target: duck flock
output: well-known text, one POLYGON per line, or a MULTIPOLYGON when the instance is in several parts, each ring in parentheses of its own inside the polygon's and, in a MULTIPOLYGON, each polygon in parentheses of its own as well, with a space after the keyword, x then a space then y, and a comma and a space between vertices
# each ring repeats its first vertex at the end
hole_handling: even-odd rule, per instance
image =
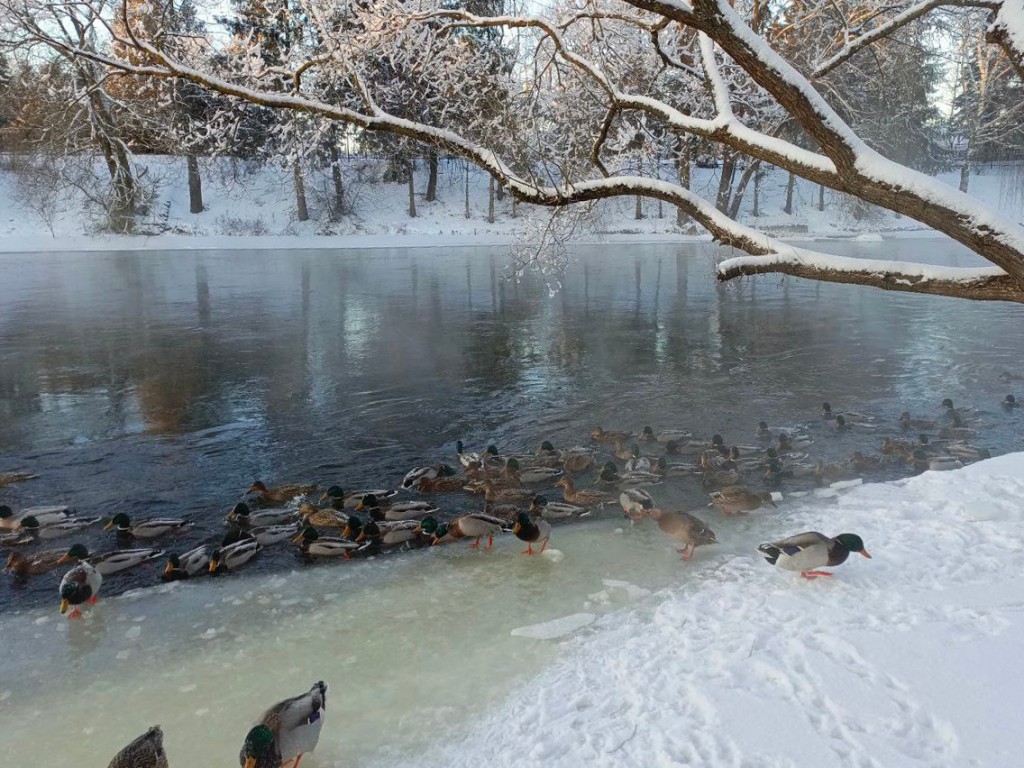
MULTIPOLYGON (((336 559, 346 561, 397 550, 467 541, 472 549, 491 550, 496 537, 510 533, 524 544, 523 556, 545 553, 555 524, 594 516, 609 508, 635 522, 650 518, 679 548, 681 559, 689 562, 697 547, 718 543, 715 533, 697 513, 664 509, 655 501, 664 484, 699 484, 712 506, 726 518, 777 505, 782 496, 778 490, 799 477, 818 484, 881 471, 909 473, 952 469, 990 454, 973 443, 982 419, 969 408, 959 409, 947 398, 936 420, 915 418, 905 411, 895 425, 885 425, 864 414, 834 412, 829 403, 822 403, 820 424, 833 431, 889 432, 875 453, 854 452, 846 461, 827 463, 811 457, 812 439, 807 435, 758 423, 752 445, 729 445, 719 433, 703 439, 683 430, 656 431, 647 425, 637 432, 591 429, 589 444, 559 449, 546 440, 532 453, 503 454, 494 444, 477 454, 456 443, 456 461, 412 468, 396 487, 345 491, 341 486, 283 485, 272 487, 257 480, 227 514, 224 538, 176 554, 138 544, 183 534, 195 525, 191 520, 162 518, 134 521, 122 512, 104 522, 122 547, 93 554, 81 543, 46 549, 39 545, 73 535, 102 521, 98 518, 78 517, 69 507, 34 507, 17 512, 0 505, 0 545, 9 550, 5 570, 22 580, 69 565, 59 585, 60 611, 80 618, 82 606, 96 603, 105 578, 151 563, 164 563, 160 576, 166 582, 236 572, 267 547, 292 545, 304 560, 336 559), (481 511, 449 516, 440 511, 453 493, 479 496, 481 511)), ((240 761, 245 768, 277 768, 313 749, 322 721, 327 686, 318 682, 309 692, 271 707, 246 737, 240 761)), ((809 530, 758 547, 767 562, 809 580, 833 575, 822 569, 842 564, 852 552, 870 558, 861 537, 850 532, 832 536, 809 530)), ((111 768, 167 766, 160 728, 154 727, 134 741, 111 762, 111 768)), ((0 486, 34 479, 34 474, 0 474, 0 486)), ((1010 394, 1001 403, 1008 412, 1019 405, 1010 394)))

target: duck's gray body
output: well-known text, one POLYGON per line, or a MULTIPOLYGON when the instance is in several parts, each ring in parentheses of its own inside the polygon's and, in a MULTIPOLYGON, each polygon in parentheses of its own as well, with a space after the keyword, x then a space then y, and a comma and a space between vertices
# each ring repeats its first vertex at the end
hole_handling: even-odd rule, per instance
POLYGON ((162 743, 163 735, 160 726, 153 726, 145 733, 134 740, 115 755, 107 768, 168 768, 168 761, 162 743))

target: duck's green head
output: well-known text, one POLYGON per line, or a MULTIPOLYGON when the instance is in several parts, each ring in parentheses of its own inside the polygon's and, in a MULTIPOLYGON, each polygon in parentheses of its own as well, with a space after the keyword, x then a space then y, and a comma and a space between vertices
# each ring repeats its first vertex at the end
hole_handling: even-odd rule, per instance
POLYGON ((843 533, 835 537, 835 540, 849 551, 858 553, 865 557, 870 559, 871 555, 865 549, 863 541, 859 535, 848 533, 843 533))
POLYGON ((344 500, 344 491, 339 485, 330 485, 321 498, 321 502, 327 502, 333 504, 331 505, 343 504, 344 500))
POLYGON ((678 442, 674 440, 671 440, 666 443, 665 450, 666 454, 671 455, 675 455, 679 453, 679 449, 678 442))
POLYGON ((236 517, 241 517, 245 518, 249 517, 251 511, 248 505, 244 502, 236 503, 231 510, 230 515, 236 517))
POLYGON ((918 445, 929 445, 929 437, 923 433, 918 436, 918 445))
POLYGON ((954 405, 953 406, 953 402, 950 398, 946 398, 942 400, 941 407, 948 409, 953 409, 954 405))
POLYGON ((604 464, 602 468, 602 472, 606 472, 617 473, 618 468, 614 461, 609 461, 604 464))
POLYGON ((617 479, 617 471, 614 469, 605 467, 601 472, 599 476, 599 480, 606 482, 615 482, 617 479))
POLYGON ((528 512, 519 512, 516 517, 513 532, 516 533, 522 528, 528 527, 533 524, 531 518, 528 512))
POLYGON ((319 537, 317 529, 310 525, 306 525, 300 533, 293 540, 294 543, 306 543, 316 541, 319 537))
POLYGON ((127 530, 131 527, 129 515, 122 513, 118 513, 112 517, 110 521, 105 525, 104 530, 109 530, 115 528, 119 530, 127 530))
POLYGON ((550 452, 555 450, 553 445, 550 441, 546 440, 541 443, 540 448, 541 451, 550 452))
POLYGON ((535 495, 531 501, 531 510, 539 510, 544 508, 548 503, 548 501, 546 497, 542 495, 535 495))
POLYGON ((438 473, 437 473, 439 477, 448 477, 453 476, 456 474, 454 469, 450 466, 446 464, 441 464, 438 469, 438 473))
POLYGON ((634 443, 630 448, 630 452, 634 458, 640 457, 640 449, 639 445, 634 443))
POLYGON ((37 518, 33 514, 25 517, 20 521, 19 528, 23 530, 34 531, 38 530, 40 528, 40 524, 37 518))
POLYGON ((724 438, 719 434, 714 434, 711 440, 711 446, 716 447, 724 446, 724 438))
POLYGON ((900 414, 899 421, 902 422, 909 422, 912 420, 909 411, 904 411, 900 414))
POLYGON ((846 427, 846 422, 845 417, 841 414, 836 416, 835 420, 836 424, 840 427, 846 427))
POLYGON ((759 432, 764 432, 768 431, 768 427, 767 422, 762 420, 758 422, 757 428, 759 432))
POLYGON ((9 506, 4 505, 0 505, 0 519, 6 519, 12 517, 14 513, 9 506))
POLYGON ((364 495, 357 505, 357 510, 361 510, 367 508, 372 509, 380 506, 380 502, 377 496, 373 493, 369 493, 364 495))
POLYGON ((343 532, 343 536, 347 537, 358 534, 363 530, 365 523, 359 516, 353 515, 348 518, 346 526, 343 532))
POLYGON ((740 458, 740 452, 737 446, 733 446, 729 451, 729 458, 735 460, 740 458))
POLYGON ((241 755, 243 761, 243 768, 254 768, 258 764, 269 764, 273 762, 272 756, 275 750, 275 741, 272 731, 265 725, 261 724, 252 728, 248 733, 242 748, 241 755))
POLYGON ((433 539, 432 544, 436 544, 448 534, 448 524, 444 523, 437 526, 437 527, 433 534, 433 539))
POLYGON ((506 467, 509 471, 516 472, 520 471, 520 464, 516 458, 509 458, 506 462, 506 467))
POLYGON ((1008 394, 1004 399, 1003 404, 1013 407, 1017 405, 1016 400, 1014 395, 1008 394))
POLYGON ((88 559, 89 555, 87 548, 85 545, 78 543, 71 546, 66 554, 61 559, 62 562, 70 560, 84 560, 88 559))
POLYGON ((418 531, 425 533, 429 535, 433 535, 437 531, 439 524, 436 518, 430 516, 426 516, 421 521, 418 528, 418 531))
POLYGON ((181 564, 179 556, 173 553, 168 559, 166 566, 165 565, 164 573, 170 573, 181 568, 181 564))
POLYGON ((499 451, 495 444, 489 444, 485 450, 485 454, 492 456, 499 456, 499 451))
POLYGON ((774 448, 770 448, 765 451, 765 455, 769 460, 776 459, 778 456, 777 450, 774 448))
POLYGON ((81 595, 82 591, 88 586, 75 580, 69 580, 62 583, 60 587, 59 593, 62 603, 62 614, 66 609, 66 604, 76 605, 83 602, 84 595, 81 595))
POLYGON ((668 466, 667 460, 663 457, 661 457, 657 460, 656 465, 660 470, 665 471, 667 470, 668 466))
POLYGON ((822 403, 822 413, 825 415, 832 414, 832 408, 828 401, 822 403))
POLYGON ((641 433, 641 437, 647 438, 654 437, 653 430, 651 426, 644 426, 641 433))
POLYGON ((464 445, 462 440, 458 440, 456 443, 456 450, 457 454, 461 454, 465 452, 464 445))

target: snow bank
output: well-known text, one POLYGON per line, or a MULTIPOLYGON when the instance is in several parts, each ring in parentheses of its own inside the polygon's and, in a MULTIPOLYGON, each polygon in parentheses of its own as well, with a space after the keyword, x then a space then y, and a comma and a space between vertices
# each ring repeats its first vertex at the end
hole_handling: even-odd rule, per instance
MULTIPOLYGON (((808 582, 770 567, 755 553, 753 537, 740 550, 750 555, 715 554, 713 547, 679 569, 699 568, 697 576, 630 609, 602 617, 584 634, 569 640, 564 658, 464 733, 438 746, 419 764, 453 766, 580 765, 825 766, 1011 766, 1019 763, 1019 707, 1024 689, 1024 667, 1017 662, 1024 638, 1024 453, 988 460, 956 472, 932 473, 899 482, 856 486, 833 501, 803 500, 774 512, 779 536, 810 529, 860 532, 874 559, 856 558, 837 569, 835 579, 808 582)), ((721 542, 738 536, 737 521, 712 520, 721 542)))

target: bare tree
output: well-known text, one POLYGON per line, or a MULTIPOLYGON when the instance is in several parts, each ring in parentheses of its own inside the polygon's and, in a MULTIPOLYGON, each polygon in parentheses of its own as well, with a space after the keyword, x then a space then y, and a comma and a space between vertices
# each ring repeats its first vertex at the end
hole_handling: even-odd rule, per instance
POLYGON ((724 243, 750 254, 726 259, 717 266, 720 279, 769 272, 918 293, 1024 302, 1024 227, 962 193, 878 153, 859 136, 817 84, 863 50, 941 7, 988 9, 993 14, 987 38, 1003 48, 1018 72, 1024 72, 1024 19, 1018 0, 924 0, 920 2, 865 2, 845 17, 843 32, 814 47, 815 61, 799 62, 787 35, 755 33, 751 16, 766 6, 726 0, 583 0, 545 18, 526 16, 481 16, 425 2, 417 12, 398 1, 348 6, 364 23, 343 26, 336 23, 337 4, 323 0, 299 2, 314 28, 315 46, 296 47, 278 67, 256 67, 245 50, 222 52, 220 69, 184 58, 156 36, 127 24, 123 34, 113 28, 104 0, 0 0, 8 15, 31 30, 35 40, 67 55, 113 72, 164 78, 183 78, 235 99, 420 141, 479 165, 521 201, 557 208, 608 197, 637 194, 675 204, 724 243), (734 220, 681 185, 661 179, 638 176, 618 166, 610 144, 627 118, 660 122, 669 133, 699 137, 863 201, 911 217, 959 241, 993 265, 982 269, 940 268, 908 262, 881 262, 832 256, 790 246, 734 220), (501 107, 485 111, 464 108, 479 91, 472 35, 457 33, 500 28, 515 33, 520 52, 501 107), (428 122, 392 114, 381 106, 384 86, 367 78, 367 58, 392 57, 433 84, 436 104, 428 122), (144 64, 60 37, 33 21, 34 15, 55 7, 146 57, 144 64), (651 66, 641 85, 675 79, 675 88, 638 87, 633 56, 628 79, 612 45, 601 49, 602 36, 618 30, 646 35, 651 66), (744 120, 747 88, 775 102, 802 138, 790 140, 744 120), (327 82, 340 96, 328 102, 316 96, 327 82), (681 102, 699 91, 704 97, 698 111, 681 102))

